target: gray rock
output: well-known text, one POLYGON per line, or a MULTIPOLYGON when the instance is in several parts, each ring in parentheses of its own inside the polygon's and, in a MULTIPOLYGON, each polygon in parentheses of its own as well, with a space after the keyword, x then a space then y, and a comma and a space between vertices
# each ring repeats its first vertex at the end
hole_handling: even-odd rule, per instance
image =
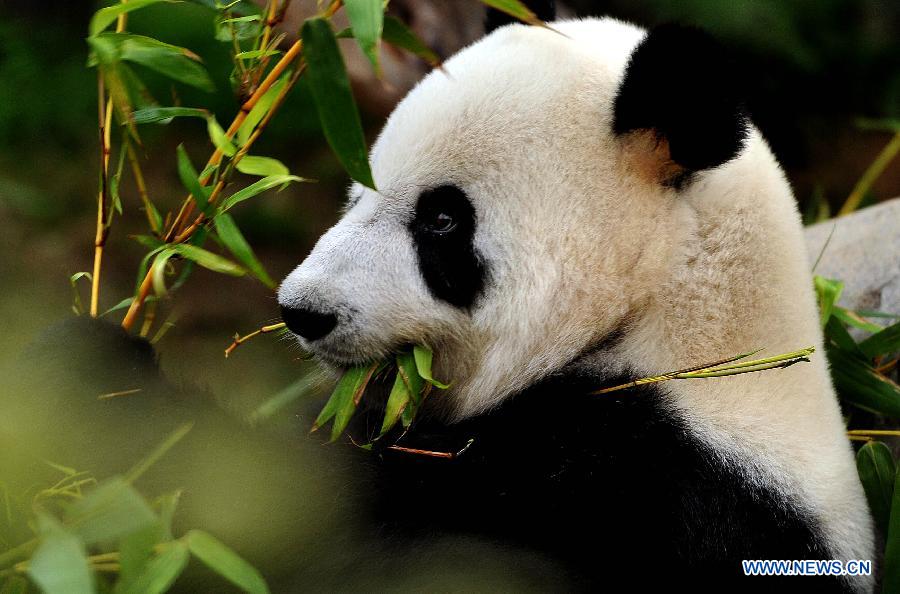
MULTIPOLYGON (((821 253, 821 259, 815 269, 815 274, 842 281, 846 284, 838 304, 851 309, 876 310, 900 315, 900 197, 848 215, 816 224, 804 230, 811 265, 812 267, 821 253)), ((873 319, 876 324, 883 325, 893 320, 873 319)))

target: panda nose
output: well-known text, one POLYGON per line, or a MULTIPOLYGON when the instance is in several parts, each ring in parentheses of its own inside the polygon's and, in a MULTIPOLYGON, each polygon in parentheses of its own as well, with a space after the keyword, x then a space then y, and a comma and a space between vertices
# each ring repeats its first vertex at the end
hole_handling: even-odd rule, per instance
POLYGON ((337 323, 337 318, 334 314, 317 312, 310 309, 302 308, 294 308, 282 306, 281 311, 283 320, 291 331, 309 341, 314 341, 327 335, 333 330, 337 323))

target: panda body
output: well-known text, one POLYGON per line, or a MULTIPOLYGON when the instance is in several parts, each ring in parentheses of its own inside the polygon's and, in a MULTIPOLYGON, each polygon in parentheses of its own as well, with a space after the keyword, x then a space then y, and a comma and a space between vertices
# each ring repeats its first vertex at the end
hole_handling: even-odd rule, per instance
MULTIPOLYGON (((676 581, 714 584, 741 577, 741 559, 873 559, 873 529, 827 369, 796 204, 782 172, 759 132, 744 118, 729 82, 739 77, 699 36, 677 28, 650 32, 610 19, 553 22, 553 30, 511 24, 457 54, 413 89, 392 114, 371 153, 376 190, 353 186, 346 214, 284 282, 278 295, 287 321, 305 347, 337 367, 376 359, 412 342, 435 348, 437 376, 454 381, 451 390, 431 397, 432 408, 402 439, 409 448, 455 452, 474 439, 466 453, 451 461, 385 451, 375 458, 386 533, 413 539, 459 530, 545 552, 564 561, 578 583, 589 585, 622 568, 643 584, 676 581), (775 371, 718 379, 678 381, 607 395, 589 395, 595 389, 764 347, 772 354, 809 346, 818 349, 811 362, 775 371)), ((788 587, 869 591, 871 577, 788 580, 788 587)))

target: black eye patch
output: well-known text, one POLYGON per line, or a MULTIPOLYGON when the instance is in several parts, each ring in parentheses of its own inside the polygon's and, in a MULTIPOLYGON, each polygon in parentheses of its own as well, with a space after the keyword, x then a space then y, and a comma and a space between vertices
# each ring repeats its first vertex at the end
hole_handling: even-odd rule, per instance
POLYGON ((485 269, 481 258, 474 248, 473 239, 476 226, 475 210, 465 193, 453 185, 444 185, 424 192, 419 196, 414 217, 410 223, 410 229, 417 254, 420 271, 431 293, 435 298, 461 308, 471 307, 483 289, 485 277, 485 269))

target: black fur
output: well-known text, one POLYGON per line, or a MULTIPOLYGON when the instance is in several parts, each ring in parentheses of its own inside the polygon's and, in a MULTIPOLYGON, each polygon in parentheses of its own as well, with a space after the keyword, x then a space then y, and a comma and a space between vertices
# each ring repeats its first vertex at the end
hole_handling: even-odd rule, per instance
POLYGON ((622 82, 615 98, 613 130, 618 135, 641 129, 650 129, 668 142, 672 160, 689 172, 698 171, 721 165, 737 156, 744 144, 748 130, 748 123, 740 98, 737 70, 722 47, 707 34, 698 29, 677 25, 662 25, 650 31, 631 56, 622 82))
MULTIPOLYGON (((572 581, 558 589, 593 589, 604 583, 628 583, 630 592, 690 585, 690 591, 783 591, 842 591, 843 584, 835 578, 743 577, 741 559, 831 559, 812 522, 773 490, 751 485, 739 470, 722 464, 722 460, 689 433, 686 421, 666 405, 661 389, 649 386, 609 395, 587 395, 601 380, 569 377, 549 380, 514 397, 493 412, 452 425, 424 419, 401 440, 401 446, 454 453, 474 438, 471 447, 458 458, 450 460, 383 449, 377 459, 377 515, 384 539, 416 548, 437 535, 481 535, 499 544, 539 552, 567 567, 572 581)), ((603 386, 628 381, 624 378, 603 379, 603 386)))
MULTIPOLYGON (((528 0, 523 3, 542 21, 546 22, 553 21, 556 15, 556 11, 555 0, 546 0, 542 1, 528 0)), ((493 9, 488 9, 486 14, 485 29, 487 34, 502 26, 512 23, 520 22, 515 18, 508 14, 499 10, 493 9)))
POLYGON ((419 198, 414 217, 409 226, 418 257, 420 270, 430 291, 435 298, 462 308, 471 307, 483 289, 486 273, 485 267, 473 244, 476 222, 475 209, 463 191, 453 185, 445 185, 423 192, 419 198), (443 220, 453 220, 453 229, 442 232, 434 226, 439 217, 443 220))

